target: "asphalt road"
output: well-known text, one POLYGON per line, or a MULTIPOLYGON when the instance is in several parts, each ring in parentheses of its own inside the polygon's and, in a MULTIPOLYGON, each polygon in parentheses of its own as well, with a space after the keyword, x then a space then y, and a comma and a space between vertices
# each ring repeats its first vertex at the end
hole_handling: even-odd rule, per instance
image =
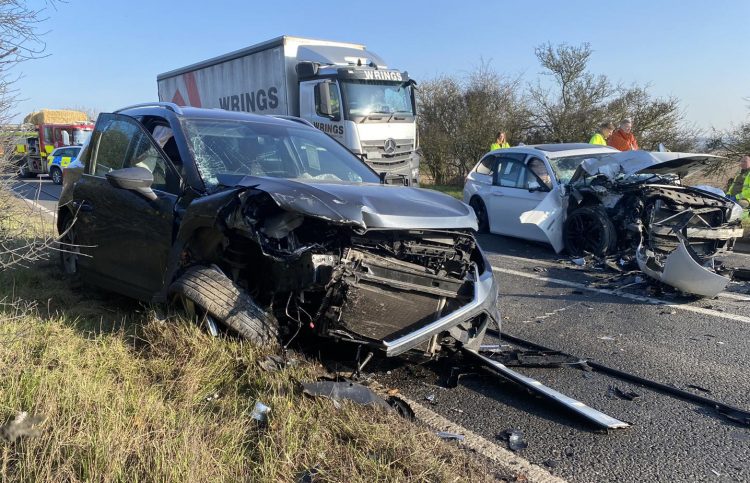
MULTIPOLYGON (((750 481, 750 429, 726 420, 713 410, 597 373, 588 373, 575 368, 518 370, 556 389, 610 415, 634 424, 630 429, 601 433, 583 420, 511 384, 480 371, 464 375, 455 389, 441 387, 447 370, 445 361, 420 365, 397 361, 380 361, 368 367, 380 383, 395 388, 447 418, 491 440, 511 427, 523 430, 528 447, 519 454, 563 478, 577 482, 662 481, 750 481), (610 386, 640 394, 634 401, 623 400, 611 394, 610 386), (434 405, 424 398, 435 395, 434 405)), ((750 286, 734 282, 725 293, 713 300, 695 300, 668 293, 654 293, 646 281, 595 266, 577 267, 545 246, 493 235, 481 237, 480 244, 488 252, 500 283, 500 303, 505 333, 583 357, 750 410, 750 378, 747 373, 750 360, 750 286), (602 289, 593 289, 590 282, 598 282, 602 289)), ((60 188, 46 181, 19 182, 18 192, 54 212, 60 188)), ((731 266, 750 266, 750 255, 733 254, 724 260, 731 266)))

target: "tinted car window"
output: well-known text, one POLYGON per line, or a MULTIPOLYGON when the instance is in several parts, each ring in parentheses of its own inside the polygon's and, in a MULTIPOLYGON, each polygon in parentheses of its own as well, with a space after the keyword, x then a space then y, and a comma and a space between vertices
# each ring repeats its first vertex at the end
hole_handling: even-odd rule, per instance
POLYGON ((203 119, 189 119, 184 121, 188 144, 204 182, 209 187, 218 186, 217 176, 230 174, 311 180, 379 183, 379 177, 360 160, 325 134, 317 130, 302 127, 246 121, 203 119))

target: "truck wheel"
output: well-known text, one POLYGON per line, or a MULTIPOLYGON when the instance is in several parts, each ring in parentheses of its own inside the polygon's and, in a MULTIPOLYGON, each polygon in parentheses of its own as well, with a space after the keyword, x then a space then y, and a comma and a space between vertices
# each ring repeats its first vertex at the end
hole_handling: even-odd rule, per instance
POLYGON ((489 226, 488 213, 485 205, 482 199, 477 196, 470 199, 470 205, 473 209, 477 218, 478 224, 478 233, 489 233, 489 226))
POLYGON ((61 267, 65 275, 72 277, 77 277, 79 273, 79 269, 78 262, 80 253, 80 249, 77 244, 76 229, 74 223, 74 217, 68 216, 67 220, 63 224, 64 228, 62 232, 63 234, 60 238, 58 247, 60 254, 61 267))
POLYGON ((20 166, 19 171, 19 176, 22 178, 27 178, 31 177, 31 173, 28 167, 28 160, 24 158, 23 164, 20 166))
POLYGON ((53 166, 50 170, 50 173, 49 173, 53 183, 57 185, 61 185, 63 181, 62 169, 53 166))
POLYGON ((589 253, 600 257, 612 252, 616 248, 617 238, 615 227, 602 207, 590 206, 585 206, 575 210, 567 217, 563 229, 563 235, 565 247, 571 255, 580 256, 589 253))
POLYGON ((254 343, 260 345, 274 344, 278 339, 278 323, 274 317, 264 311, 253 301, 251 297, 217 269, 203 266, 195 266, 190 268, 169 287, 169 295, 184 298, 198 306, 216 321, 254 343))

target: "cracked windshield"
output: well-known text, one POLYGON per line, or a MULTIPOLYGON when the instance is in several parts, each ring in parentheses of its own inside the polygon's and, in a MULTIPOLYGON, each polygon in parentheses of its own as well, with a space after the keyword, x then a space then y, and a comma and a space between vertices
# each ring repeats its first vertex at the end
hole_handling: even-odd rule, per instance
POLYGON ((244 175, 324 181, 379 182, 378 177, 368 169, 356 158, 325 134, 307 129, 298 129, 277 125, 248 122, 209 120, 191 120, 185 122, 189 146, 204 182, 211 187, 219 185, 218 175, 244 175))

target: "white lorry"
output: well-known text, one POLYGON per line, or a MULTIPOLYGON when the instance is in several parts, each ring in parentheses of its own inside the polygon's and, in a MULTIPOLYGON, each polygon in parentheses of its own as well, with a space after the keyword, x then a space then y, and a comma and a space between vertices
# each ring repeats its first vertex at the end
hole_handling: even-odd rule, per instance
POLYGON ((419 164, 414 83, 405 72, 388 68, 380 57, 365 49, 365 45, 282 36, 247 48, 158 75, 157 79, 159 100, 189 106, 251 112, 261 114, 297 116, 308 121, 337 140, 366 162, 390 183, 418 184, 419 164))

